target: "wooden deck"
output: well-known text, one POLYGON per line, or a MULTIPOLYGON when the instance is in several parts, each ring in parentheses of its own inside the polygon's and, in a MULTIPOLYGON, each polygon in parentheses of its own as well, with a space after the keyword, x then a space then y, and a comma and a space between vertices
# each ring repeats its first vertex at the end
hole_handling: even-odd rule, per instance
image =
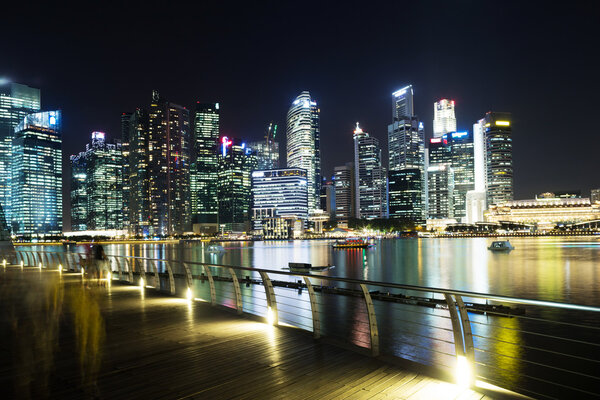
POLYGON ((17 398, 82 398, 131 399, 135 398, 228 399, 490 399, 483 394, 421 375, 352 351, 314 340, 308 334, 288 328, 275 327, 199 302, 193 304, 146 289, 143 295, 139 288, 114 283, 110 288, 84 288, 80 277, 54 272, 8 268, 0 273, 1 328, 0 361, 0 383, 5 395, 17 398))

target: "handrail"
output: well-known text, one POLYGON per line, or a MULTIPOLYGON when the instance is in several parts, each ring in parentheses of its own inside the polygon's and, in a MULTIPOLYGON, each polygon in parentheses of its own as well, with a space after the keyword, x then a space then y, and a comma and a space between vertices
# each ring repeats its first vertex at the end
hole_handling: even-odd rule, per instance
MULTIPOLYGON (((307 273, 248 267, 190 261, 185 261, 185 263, 195 265, 222 268, 226 269, 231 268, 235 270, 242 270, 260 273, 261 272, 291 276, 306 277, 354 284, 358 285, 363 284, 370 286, 378 286, 432 293, 458 295, 462 297, 477 298, 515 304, 534 305, 539 306, 583 311, 600 312, 600 307, 551 301, 512 297, 501 295, 444 288, 431 287, 384 282, 332 276, 317 276, 307 273)), ((115 255, 108 255, 112 257, 128 258, 155 261, 159 261, 180 262, 176 260, 155 258, 139 256, 115 255)), ((25 252, 39 252, 60 253, 41 250, 17 250, 25 252)))

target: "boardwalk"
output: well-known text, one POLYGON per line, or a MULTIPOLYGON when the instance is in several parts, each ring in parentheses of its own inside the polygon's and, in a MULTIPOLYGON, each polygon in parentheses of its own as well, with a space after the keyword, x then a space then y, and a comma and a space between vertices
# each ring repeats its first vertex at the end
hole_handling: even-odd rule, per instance
POLYGON ((84 288, 80 276, 48 271, 9 269, 0 272, 1 328, 0 387, 15 398, 117 398, 282 399, 490 399, 483 394, 414 373, 358 353, 313 340, 311 336, 293 329, 275 327, 198 302, 193 303, 159 294, 148 288, 144 293, 137 287, 115 284, 108 288, 84 288))

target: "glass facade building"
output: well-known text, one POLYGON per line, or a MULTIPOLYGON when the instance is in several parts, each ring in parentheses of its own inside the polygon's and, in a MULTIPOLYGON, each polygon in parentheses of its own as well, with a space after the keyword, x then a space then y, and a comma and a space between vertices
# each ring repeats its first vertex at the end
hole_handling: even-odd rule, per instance
POLYGON ((488 207, 494 204, 499 204, 513 200, 513 174, 512 151, 512 119, 510 113, 489 112, 485 115, 483 123, 485 147, 486 194, 488 207))
POLYGON ((251 188, 251 174, 256 168, 256 158, 251 149, 240 139, 221 137, 218 159, 219 163, 217 185, 218 209, 218 222, 222 230, 239 232, 248 231, 250 227, 252 193, 251 188))
POLYGON ((0 203, 3 207, 8 222, 11 218, 10 193, 11 187, 10 182, 11 176, 12 144, 16 128, 28 114, 34 113, 39 111, 41 106, 40 91, 41 90, 24 85, 10 82, 8 83, 0 84, 0 203))
POLYGON ((442 99, 434 103, 433 137, 436 138, 443 136, 445 134, 457 131, 457 124, 455 114, 455 104, 454 100, 442 99))
POLYGON ((264 140, 260 141, 250 142, 249 145, 255 153, 257 158, 257 170, 263 170, 277 169, 280 167, 279 160, 279 143, 275 141, 278 125, 273 122, 270 122, 265 135, 264 140))
POLYGON ((300 168, 307 171, 308 183, 308 192, 309 212, 319 208, 319 197, 321 182, 321 168, 320 137, 319 118, 320 112, 316 102, 311 97, 309 91, 303 91, 292 103, 287 115, 287 127, 286 131, 287 139, 287 168, 300 168))
MULTIPOLYGON (((308 220, 308 195, 307 174, 305 170, 296 168, 287 168, 289 169, 257 170, 252 173, 252 187, 253 215, 261 215, 260 209, 274 209, 274 217, 279 217, 308 220)), ((256 218, 253 222, 253 229, 258 230, 262 229, 262 218, 256 218)))
POLYGON ((354 163, 348 163, 342 166, 338 166, 334 168, 334 182, 335 204, 335 219, 339 221, 347 221, 351 218, 355 218, 355 197, 355 178, 354 163))
POLYGON ((11 223, 14 236, 27 238, 62 235, 62 140, 60 131, 61 123, 61 111, 47 111, 27 115, 16 128, 12 144, 11 171, 11 223))
POLYGON ((105 132, 92 132, 92 142, 86 145, 86 151, 71 157, 72 178, 71 204, 72 230, 119 230, 123 228, 123 156, 121 144, 118 140, 114 143, 106 143, 105 132))
POLYGON ((382 166, 381 151, 378 140, 362 130, 357 123, 353 136, 354 144, 354 160, 356 199, 355 201, 357 218, 366 219, 387 218, 387 176, 385 170, 382 166))
POLYGON ((217 187, 218 161, 217 157, 220 125, 220 103, 197 103, 194 118, 194 127, 193 148, 194 159, 191 176, 191 193, 192 223, 196 232, 205 231, 216 231, 218 227, 218 210, 217 187))
POLYGON ((422 223, 424 211, 418 206, 423 206, 421 199, 423 189, 422 186, 423 181, 421 168, 404 168, 402 169, 389 171, 388 176, 389 219, 403 219, 413 221, 417 223, 422 223))

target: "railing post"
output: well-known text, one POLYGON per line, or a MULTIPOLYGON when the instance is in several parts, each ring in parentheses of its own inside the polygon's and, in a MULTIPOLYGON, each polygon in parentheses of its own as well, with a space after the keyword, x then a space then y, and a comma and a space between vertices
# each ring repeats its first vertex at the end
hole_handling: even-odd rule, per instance
POLYGON ((452 295, 444 293, 445 299, 448 306, 449 311, 452 324, 454 338, 455 348, 455 352, 457 356, 466 356, 464 346, 461 326, 460 322, 456 308, 456 304, 452 296, 452 295))
POLYGON ((314 289, 310 281, 309 277, 304 276, 303 278, 308 290, 311 308, 312 313, 313 325, 313 335, 315 339, 320 339, 320 322, 319 313, 317 305, 316 296, 314 289))
POLYGON ((145 268, 143 264, 143 260, 137 259, 134 258, 134 267, 136 264, 140 267, 139 269, 140 275, 140 279, 143 279, 144 287, 148 284, 147 283, 145 272, 145 268))
POLYGON ((209 268, 207 265, 203 265, 204 270, 206 273, 208 278, 210 290, 211 301, 211 305, 213 305, 213 306, 217 304, 216 297, 216 291, 213 277, 209 268))
POLYGON ((241 315, 243 312, 243 307, 242 296, 238 278, 237 277, 235 270, 233 268, 229 268, 229 271, 232 278, 232 281, 236 298, 236 305, 237 313, 241 315))
POLYGON ((278 316, 277 305, 273 286, 271 281, 266 272, 260 271, 260 273, 263 283, 265 291, 268 309, 268 313, 269 313, 268 317, 272 322, 273 325, 278 325, 278 316))
POLYGON ((170 267, 169 261, 165 261, 165 265, 167 266, 167 270, 169 277, 170 290, 170 294, 173 295, 175 294, 175 285, 174 278, 171 266, 170 267))
POLYGON ((154 269, 154 274, 155 286, 156 290, 160 291, 160 280, 158 272, 157 264, 155 261, 151 260, 149 260, 150 263, 154 269))
POLYGON ((65 264, 67 271, 70 271, 71 269, 71 264, 69 258, 70 260, 70 253, 66 252, 65 254, 64 252, 65 264))
POLYGON ((116 262, 119 275, 119 281, 122 281, 123 279, 122 277, 123 273, 121 264, 118 256, 113 256, 116 262))
POLYGON ((471 328, 468 313, 465 306, 461 296, 459 295, 455 295, 456 302, 458 306, 459 314, 461 319, 462 325, 463 336, 465 348, 465 354, 467 358, 471 363, 474 366, 475 357, 474 352, 474 346, 471 328))
POLYGON ((363 294, 368 313, 370 333, 371 349, 372 356, 375 357, 379 355, 379 339, 378 330, 375 312, 371 296, 365 284, 360 284, 363 294))
POLYGON ((27 265, 25 266, 33 265, 32 263, 31 265, 31 260, 33 256, 30 252, 26 252, 27 260, 27 265))
MULTIPOLYGON (((133 284, 133 273, 132 264, 129 259, 125 259, 128 269, 128 277, 129 283, 133 284)), ((133 259, 133 265, 135 265, 135 259, 133 259)))
POLYGON ((50 269, 50 265, 51 263, 47 252, 44 252, 43 254, 46 260, 47 267, 45 268, 50 269))
POLYGON ((191 270, 187 264, 188 263, 182 262, 181 263, 185 271, 186 277, 187 288, 192 288, 193 284, 192 281, 192 277, 191 270))

